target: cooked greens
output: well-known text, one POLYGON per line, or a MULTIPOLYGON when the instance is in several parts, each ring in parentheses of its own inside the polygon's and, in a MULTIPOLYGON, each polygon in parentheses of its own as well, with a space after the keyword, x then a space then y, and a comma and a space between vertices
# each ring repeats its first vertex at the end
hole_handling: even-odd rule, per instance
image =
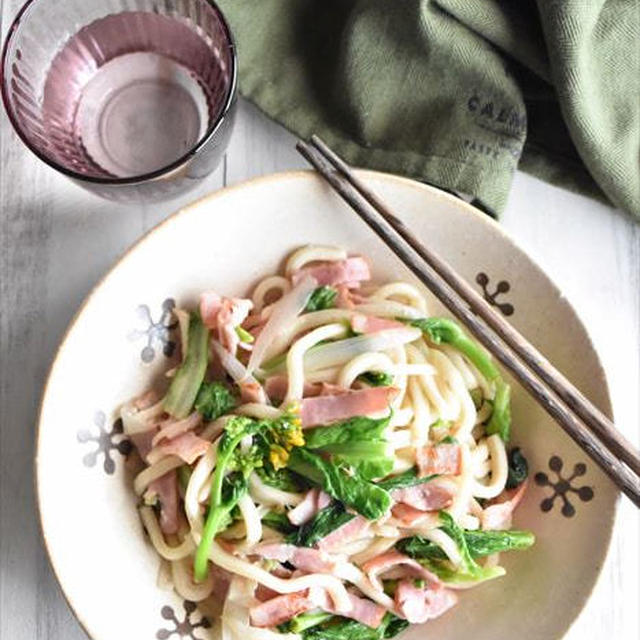
POLYGON ((380 625, 375 629, 358 622, 338 616, 334 616, 326 622, 313 626, 302 633, 304 640, 385 640, 396 636, 410 625, 407 621, 397 617, 390 613, 386 613, 380 625))
POLYGON ((508 442, 510 435, 511 412, 510 409, 510 386, 501 379, 503 378, 499 377, 495 380, 496 392, 493 404, 493 410, 489 421, 486 426, 486 430, 487 434, 498 434, 504 442, 508 442))
POLYGON ((334 287, 328 286, 322 286, 315 289, 310 295, 304 310, 308 312, 317 311, 332 308, 334 307, 338 292, 334 287))
POLYGON ((264 515, 261 520, 264 525, 283 534, 288 535, 297 531, 297 527, 290 522, 286 514, 270 511, 264 515))
POLYGON ((212 421, 234 409, 237 405, 237 401, 235 396, 226 384, 219 382, 202 382, 195 401, 195 409, 202 415, 205 420, 212 421))
POLYGON ((183 361, 173 378, 164 401, 164 410, 173 417, 178 419, 185 418, 191 411, 204 378, 208 362, 208 345, 209 331, 202 321, 199 314, 195 312, 189 315, 187 350, 183 361))
POLYGON ((357 475, 350 475, 348 468, 337 465, 302 447, 296 447, 291 452, 288 465, 291 469, 323 488, 329 495, 349 506, 370 520, 374 520, 382 516, 391 507, 391 499, 387 491, 361 478, 357 475))
POLYGON ((422 477, 419 476, 419 471, 417 467, 413 467, 402 473, 385 478, 376 484, 388 491, 416 486, 430 481, 438 476, 438 474, 434 474, 422 477))
POLYGON ((311 547, 334 531, 351 521, 356 515, 346 512, 343 504, 335 502, 317 512, 312 519, 300 527, 295 534, 289 537, 288 541, 298 546, 305 547, 311 547))
POLYGON ((200 583, 207 577, 209 551, 216 534, 228 525, 230 513, 247 489, 247 478, 256 466, 262 462, 256 447, 252 447, 246 454, 237 448, 241 440, 247 436, 254 435, 261 426, 260 422, 245 417, 235 416, 228 421, 219 442, 218 448, 217 463, 213 474, 209 507, 200 543, 196 551, 194 566, 194 579, 200 583), (239 472, 226 477, 224 476, 230 469, 239 472), (225 483, 226 490, 222 491, 225 483))
POLYGON ((393 376, 389 373, 378 371, 368 371, 359 375, 357 379, 366 383, 371 386, 390 386, 393 382, 393 376))
POLYGON ((511 450, 508 455, 508 475, 506 483, 506 488, 511 489, 515 488, 525 481, 528 476, 528 463, 526 458, 521 452, 520 448, 516 447, 511 450))
MULTIPOLYGON (((528 549, 535 541, 535 537, 532 532, 515 530, 505 531, 486 531, 482 530, 470 531, 465 530, 463 534, 470 556, 474 559, 497 553, 506 551, 528 549)), ((413 536, 399 541, 396 545, 397 549, 417 560, 431 559, 436 560, 446 560, 447 556, 437 544, 419 536, 413 536)))
POLYGON ((388 453, 388 444, 383 434, 389 423, 389 417, 381 419, 375 419, 359 416, 334 425, 325 427, 317 427, 306 432, 306 448, 330 455, 333 462, 349 466, 362 478, 366 480, 383 477, 390 473, 393 467, 393 459, 388 453))

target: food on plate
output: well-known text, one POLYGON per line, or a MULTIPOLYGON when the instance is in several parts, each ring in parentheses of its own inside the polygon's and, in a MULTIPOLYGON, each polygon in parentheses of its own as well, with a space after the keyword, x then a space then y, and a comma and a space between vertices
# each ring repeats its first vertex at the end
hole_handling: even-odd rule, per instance
POLYGON ((203 291, 195 308, 174 310, 180 326, 180 361, 167 374, 165 388, 154 388, 121 407, 123 426, 145 466, 134 479, 142 522, 175 590, 184 598, 218 611, 213 638, 376 640, 395 636, 408 626, 440 617, 457 603, 461 590, 504 575, 498 554, 532 546, 533 533, 511 529, 513 513, 524 496, 528 467, 520 449, 508 449, 511 425, 510 388, 486 351, 451 319, 431 316, 423 292, 408 282, 373 283, 367 259, 336 247, 306 246, 289 256, 283 274, 268 276, 257 284, 250 298, 227 297, 218 290, 203 291))

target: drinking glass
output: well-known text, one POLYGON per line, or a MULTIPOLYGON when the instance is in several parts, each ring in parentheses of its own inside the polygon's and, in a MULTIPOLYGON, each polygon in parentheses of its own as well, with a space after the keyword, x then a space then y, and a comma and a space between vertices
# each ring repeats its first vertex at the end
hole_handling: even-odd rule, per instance
POLYGON ((187 191, 217 166, 227 146, 235 114, 237 63, 232 36, 224 17, 214 3, 207 0, 29 0, 19 12, 7 35, 2 54, 2 98, 11 122, 21 139, 39 158, 81 186, 101 196, 120 201, 161 200, 187 191))

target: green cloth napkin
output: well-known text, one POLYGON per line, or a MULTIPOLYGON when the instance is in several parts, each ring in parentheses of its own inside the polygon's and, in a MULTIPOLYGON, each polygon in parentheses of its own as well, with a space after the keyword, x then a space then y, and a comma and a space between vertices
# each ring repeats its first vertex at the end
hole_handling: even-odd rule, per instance
POLYGON ((238 47, 241 92, 267 113, 303 138, 316 132, 353 164, 403 174, 455 191, 471 195, 482 208, 497 216, 504 207, 516 166, 559 185, 607 200, 619 207, 640 217, 640 2, 636 0, 474 0, 218 0, 235 34, 238 47))

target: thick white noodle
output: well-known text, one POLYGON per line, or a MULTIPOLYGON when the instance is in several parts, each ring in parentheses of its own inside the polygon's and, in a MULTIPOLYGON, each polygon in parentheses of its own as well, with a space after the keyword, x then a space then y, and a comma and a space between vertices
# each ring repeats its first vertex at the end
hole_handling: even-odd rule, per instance
POLYGON ((308 245, 293 252, 288 259, 285 266, 285 273, 289 276, 294 272, 300 269, 307 264, 316 261, 338 261, 347 259, 347 252, 343 249, 336 247, 317 245, 308 245))
POLYGON ((354 314, 353 310, 335 308, 306 313, 299 317, 289 326, 283 329, 274 339, 266 349, 263 362, 268 362, 270 359, 283 353, 285 350, 296 337, 318 327, 332 323, 348 321, 354 314))
POLYGON ((184 501, 185 505, 185 512, 193 534, 200 537, 203 527, 203 517, 200 505, 200 501, 201 493, 206 489, 208 493, 210 484, 208 481, 216 463, 217 455, 217 444, 210 447, 206 453, 200 458, 193 471, 188 483, 184 501))
POLYGON ((377 301, 367 302, 355 306, 355 311, 362 314, 394 319, 397 318, 408 320, 418 319, 423 317, 422 313, 414 307, 393 301, 386 300, 384 301, 377 301))
POLYGON ((252 473, 249 480, 250 493, 254 500, 263 504, 281 507, 291 506, 292 507, 298 505, 304 498, 303 494, 288 492, 270 486, 262 482, 262 481, 256 473, 252 473))
POLYGON ((152 406, 142 410, 137 409, 132 402, 127 403, 122 406, 120 412, 120 416, 122 420, 124 433, 129 436, 143 433, 155 428, 154 420, 160 416, 164 411, 164 397, 152 406))
POLYGON ((259 313, 265 308, 265 299, 270 292, 276 290, 280 293, 280 297, 284 294, 291 290, 291 285, 288 279, 282 276, 274 275, 266 278, 259 282, 255 288, 252 295, 252 299, 254 306, 254 312, 259 313))
POLYGON ((424 533, 423 537, 438 545, 442 549, 449 559, 456 567, 460 565, 462 561, 461 555, 457 545, 454 540, 441 529, 437 528, 438 529, 432 529, 424 533))
POLYGON ((338 377, 337 384, 346 388, 350 388, 358 376, 369 371, 388 373, 393 372, 394 364, 390 357, 383 353, 364 353, 352 359, 343 366, 338 377))
POLYGON ((370 296, 370 300, 390 300, 394 298, 398 299, 409 306, 414 307, 420 312, 422 317, 428 316, 428 310, 426 300, 419 290, 414 285, 404 282, 395 282, 381 286, 370 296))
POLYGON ((210 596, 215 586, 215 577, 211 571, 206 579, 199 583, 194 583, 192 577, 192 562, 186 559, 182 559, 171 562, 171 571, 174 587, 177 593, 185 599, 194 602, 202 601, 210 596))
POLYGON ((141 496, 152 482, 169 472, 185 464, 178 456, 171 455, 163 458, 154 464, 146 468, 137 475, 134 480, 134 490, 137 495, 141 496))
POLYGON ((411 432, 411 445, 417 449, 425 445, 429 439, 429 430, 430 426, 434 420, 424 396, 418 380, 414 377, 409 380, 408 387, 414 413, 413 419, 410 426, 411 432))
POLYGON ((496 434, 486 437, 486 443, 488 448, 491 471, 491 478, 489 482, 485 484, 480 482, 474 478, 472 492, 472 496, 486 499, 493 498, 501 493, 506 483, 508 472, 508 463, 505 446, 503 440, 496 434))
POLYGON ((286 361, 288 384, 287 393, 283 404, 286 405, 293 401, 302 400, 305 380, 304 373, 304 357, 308 349, 325 340, 333 339, 343 337, 346 333, 346 327, 342 324, 335 323, 323 326, 312 331, 296 341, 288 351, 286 361))
POLYGON ((247 403, 242 405, 241 405, 235 410, 237 414, 258 419, 275 419, 281 416, 282 412, 280 409, 266 405, 257 403, 247 403))
POLYGON ((387 609, 392 612, 395 608, 394 601, 382 591, 376 588, 365 574, 353 564, 349 563, 342 563, 337 566, 334 572, 334 575, 355 585, 363 594, 387 609))
POLYGON ((279 578, 261 568, 227 552, 214 541, 211 548, 209 556, 211 561, 218 566, 230 572, 255 581, 279 593, 291 593, 303 590, 313 586, 324 587, 328 592, 337 610, 341 612, 349 612, 353 606, 341 581, 333 575, 323 574, 311 574, 296 578, 286 579, 279 578))
POLYGON ((355 555, 350 558, 352 562, 358 565, 361 565, 377 556, 382 554, 392 548, 396 543, 399 537, 388 537, 375 537, 371 542, 368 548, 355 555))
POLYGON ((246 536, 244 546, 246 548, 251 548, 261 540, 262 536, 262 525, 260 516, 255 504, 250 495, 246 494, 238 501, 238 506, 244 521, 246 532, 246 536))
POLYGON ((190 555, 196 548, 189 533, 178 546, 171 546, 166 543, 155 514, 152 508, 147 506, 141 506, 139 509, 141 519, 147 531, 150 540, 159 555, 168 560, 173 561, 182 559, 190 555))
POLYGON ((468 390, 471 390, 479 386, 475 374, 461 353, 456 349, 447 344, 443 344, 438 347, 447 357, 460 373, 468 390))
MULTIPOLYGON (((408 380, 407 373, 399 370, 395 372, 394 382, 394 386, 400 390, 397 395, 392 401, 392 407, 395 411, 402 406, 404 402, 407 390, 407 382, 408 380)), ((400 368, 408 366, 407 363, 407 354, 404 346, 398 346, 391 349, 389 349, 387 353, 396 367, 400 368)))
POLYGON ((453 478, 458 486, 457 490, 454 494, 453 503, 447 510, 457 522, 467 513, 467 511, 470 499, 472 495, 473 486, 475 481, 473 469, 473 462, 469 448, 467 444, 461 442, 460 446, 461 458, 461 473, 453 478))

